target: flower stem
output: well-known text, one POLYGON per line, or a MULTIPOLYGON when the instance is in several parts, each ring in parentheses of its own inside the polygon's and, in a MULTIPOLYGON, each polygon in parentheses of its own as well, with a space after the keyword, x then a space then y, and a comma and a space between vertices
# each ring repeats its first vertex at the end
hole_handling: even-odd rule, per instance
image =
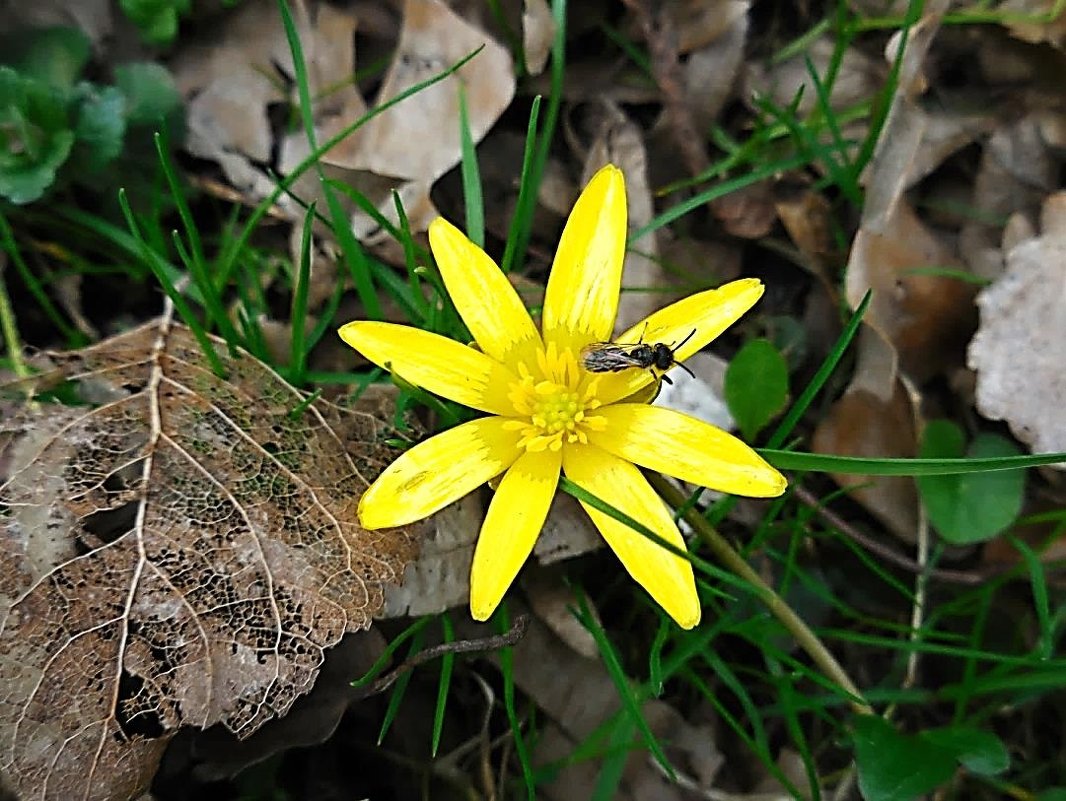
MULTIPOLYGON (((769 610, 790 633, 821 671, 843 689, 850 697, 850 703, 855 712, 862 714, 874 713, 851 678, 820 639, 778 594, 761 577, 711 524, 696 509, 690 509, 683 517, 697 533, 702 541, 711 549, 721 562, 753 587, 760 599, 769 610)), ((685 496, 660 474, 648 472, 647 477, 658 494, 675 509, 685 502, 685 496)))
POLYGON ((9 359, 13 371, 18 378, 24 378, 30 374, 22 358, 22 345, 18 333, 17 325, 4 279, 4 263, 0 263, 0 329, 7 347, 9 359))

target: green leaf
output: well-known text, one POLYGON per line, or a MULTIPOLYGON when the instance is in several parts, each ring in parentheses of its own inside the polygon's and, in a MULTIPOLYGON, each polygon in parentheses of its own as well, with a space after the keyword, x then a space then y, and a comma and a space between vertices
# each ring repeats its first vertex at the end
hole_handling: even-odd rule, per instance
POLYGON ((139 29, 144 39, 152 44, 166 44, 172 42, 177 35, 179 15, 188 13, 191 7, 190 0, 121 0, 120 4, 125 14, 139 29))
POLYGON ((889 723, 877 716, 863 715, 854 720, 854 746, 861 794, 866 801, 910 801, 934 789, 950 779, 956 768, 956 759, 952 751, 918 737, 901 734, 889 723))
POLYGON ((0 62, 13 68, 28 78, 35 79, 58 89, 69 89, 73 86, 87 63, 91 52, 91 41, 80 29, 67 27, 50 27, 30 30, 19 30, 5 34, 0 39, 0 62))
POLYGON ((126 125, 126 104, 124 94, 116 87, 104 87, 84 82, 77 87, 77 120, 74 130, 76 142, 72 162, 80 175, 89 176, 100 171, 118 156, 122 149, 126 125))
POLYGON ((1041 792, 1037 797, 1037 801, 1066 801, 1066 788, 1060 787, 1056 787, 1052 788, 1049 788, 1041 792))
POLYGON ((746 343, 730 362, 725 374, 725 400, 733 417, 745 438, 752 440, 766 424, 784 408, 788 394, 788 367, 783 356, 771 342, 765 339, 755 339, 746 343))
POLYGON ((957 760, 972 773, 988 776, 993 776, 1004 772, 1010 765, 1009 753, 1001 740, 992 733, 968 726, 953 726, 921 732, 919 738, 952 752, 957 760))
POLYGON ((24 204, 36 201, 55 180, 57 169, 69 158, 75 135, 70 127, 65 100, 59 91, 43 83, 21 75, 8 67, 0 67, 0 195, 17 204, 24 204))
MULTIPOLYGON (((921 476, 917 478, 918 488, 930 520, 944 539, 952 544, 966 544, 987 541, 1009 527, 1020 512, 1024 491, 1025 473, 1020 469, 993 472, 935 476, 921 476)), ((987 433, 978 434, 966 450, 963 431, 955 424, 946 420, 937 420, 929 423, 923 433, 920 454, 923 458, 956 458, 966 456, 977 458, 1016 456, 1020 451, 1012 442, 998 435, 987 433)))
POLYGON ((169 71, 158 63, 138 62, 117 66, 114 71, 115 84, 125 97, 127 122, 130 126, 143 125, 155 126, 165 125, 173 140, 181 123, 183 110, 182 98, 169 71))

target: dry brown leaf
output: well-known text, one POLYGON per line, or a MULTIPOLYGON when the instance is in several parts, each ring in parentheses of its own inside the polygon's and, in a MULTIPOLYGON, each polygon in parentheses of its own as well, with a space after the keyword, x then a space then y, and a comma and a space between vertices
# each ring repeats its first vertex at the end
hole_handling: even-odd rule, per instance
POLYGON ((898 351, 901 369, 920 383, 958 360, 973 328, 972 285, 954 278, 920 272, 932 269, 962 269, 961 261, 918 218, 902 199, 872 228, 862 227, 855 236, 847 269, 845 287, 848 303, 856 308, 869 288, 874 293, 864 322, 876 328, 898 351))
MULTIPOLYGON (((514 69, 509 52, 486 33, 470 25, 439 0, 405 0, 404 22, 395 54, 375 103, 379 106, 480 49, 479 53, 455 74, 419 92, 369 121, 343 144, 329 153, 328 162, 350 169, 365 169, 382 176, 431 183, 458 163, 461 157, 459 91, 465 91, 472 140, 478 143, 510 103, 515 91, 514 69)), ((339 128, 353 120, 334 122, 339 128)))
POLYGON ((1061 192, 1047 198, 1042 211, 1042 234, 1016 246, 1007 254, 1006 272, 977 297, 981 323, 969 347, 968 363, 977 373, 976 398, 978 410, 988 419, 1006 420, 1015 436, 1036 452, 1066 451, 1066 370, 1061 347, 1066 338, 1066 230, 1066 193, 1061 192))
MULTIPOLYGON (((846 456, 886 458, 913 458, 917 451, 916 399, 899 377, 896 350, 872 327, 864 326, 860 331, 857 368, 847 391, 829 410, 816 429, 812 442, 814 452, 846 456)), ((850 488, 849 495, 872 513, 891 532, 907 542, 915 542, 918 523, 918 498, 914 480, 903 477, 854 475, 834 473, 832 477, 841 487, 850 488)))
MULTIPOLYGON (((627 219, 629 230, 635 230, 649 223, 654 215, 654 206, 648 181, 646 152, 641 129, 613 102, 605 101, 594 108, 598 116, 597 132, 585 160, 581 185, 585 185, 595 172, 607 163, 614 163, 626 175, 627 219)), ((658 250, 656 233, 645 235, 634 247, 626 251, 623 272, 623 285, 626 289, 647 291, 624 291, 620 298, 615 328, 617 333, 625 330, 674 298, 656 291, 669 286, 669 280, 657 260, 658 250)))
MULTIPOLYGON (((575 746, 617 714, 622 704, 616 687, 600 658, 588 659, 572 648, 537 618, 532 619, 525 636, 514 648, 514 683, 546 714, 532 757, 536 766, 562 762, 563 766, 543 788, 543 798, 564 801, 591 798, 603 766, 599 760, 570 760, 575 746)), ((677 710, 655 698, 641 704, 641 714, 663 744, 674 767, 699 790, 710 789, 723 762, 711 726, 690 724, 677 710)), ((641 748, 634 748, 627 760, 617 798, 621 801, 644 799, 676 801, 690 797, 681 786, 667 778, 641 748)), ((461 633, 474 636, 472 629, 461 633)))
POLYGON ((747 0, 728 0, 728 2, 702 3, 689 3, 689 7, 699 9, 701 25, 679 24, 679 51, 684 52, 691 47, 692 51, 684 65, 685 98, 699 130, 710 130, 733 91, 741 69, 749 28, 748 11, 750 4, 747 0))
POLYGON ((523 50, 527 69, 530 75, 538 75, 544 70, 556 32, 556 25, 549 5, 546 0, 525 0, 522 19, 523 41, 523 50))
POLYGON ((1066 45, 1066 15, 1054 0, 1006 0, 997 9, 1006 13, 1003 23, 1013 36, 1030 43, 1049 43, 1061 49, 1066 45), (1056 7, 1059 11, 1052 19, 1044 21, 1056 7))
POLYGON ((0 768, 25 799, 127 799, 146 789, 165 744, 180 727, 222 725, 242 737, 280 715, 313 684, 325 651, 348 632, 366 628, 382 604, 382 583, 396 580, 415 549, 409 530, 365 531, 355 523, 359 494, 388 457, 388 428, 376 417, 306 400, 252 357, 232 358, 223 342, 212 343, 229 376, 225 380, 213 374, 189 329, 156 321, 76 353, 56 354, 50 378, 72 382, 87 405, 38 404, 4 420, 0 432, 2 539, 0 550, 0 768))
POLYGON ((1003 272, 1005 265, 1001 239, 1003 220, 1018 213, 1029 215, 1035 224, 1041 201, 1059 185, 1059 161, 1054 155, 1056 147, 1047 141, 1046 134, 1055 135, 1053 127, 1044 124, 1044 114, 1032 113, 996 130, 985 145, 974 181, 972 203, 976 213, 966 224, 960 234, 960 250, 974 274, 993 280, 1003 272))
MULTIPOLYGON (((283 24, 276 4, 247 3, 226 18, 224 23, 206 37, 187 44, 177 54, 171 66, 178 86, 187 100, 188 133, 186 148, 196 156, 218 161, 228 180, 239 190, 255 197, 264 197, 274 189, 274 181, 257 165, 271 165, 276 142, 268 115, 269 105, 291 101, 288 85, 295 73, 283 24)), ((352 13, 324 4, 310 4, 311 13, 294 13, 295 21, 305 53, 312 95, 316 98, 314 114, 319 133, 352 122, 365 112, 365 103, 352 82, 354 70, 354 35, 356 20, 352 13)), ((283 196, 278 203, 290 211, 294 204, 283 196)))

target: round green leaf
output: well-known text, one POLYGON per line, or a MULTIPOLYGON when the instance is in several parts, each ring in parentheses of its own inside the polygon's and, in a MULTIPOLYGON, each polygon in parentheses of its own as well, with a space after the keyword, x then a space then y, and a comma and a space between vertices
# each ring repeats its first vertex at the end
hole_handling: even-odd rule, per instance
POLYGON ((82 82, 78 87, 77 122, 75 126, 76 150, 72 166, 76 164, 79 175, 91 175, 101 170, 121 153, 126 126, 126 110, 124 94, 115 87, 105 87, 82 82))
POLYGON ((784 408, 788 394, 788 368, 784 357, 772 343, 765 339, 755 339, 746 343, 731 361, 725 373, 725 399, 731 414, 745 438, 753 439, 766 424, 784 408))
MULTIPOLYGON (((968 544, 991 539, 1009 526, 1019 514, 1023 499, 1025 475, 1024 470, 1001 470, 997 471, 951 475, 921 476, 917 478, 918 488, 931 522, 945 540, 954 544, 968 544)), ((930 421, 923 433, 920 455, 924 458, 957 458, 966 455, 977 458, 1016 456, 1020 450, 1010 441, 998 435, 986 433, 979 434, 965 451, 963 430, 949 420, 930 421)))
POLYGON ((0 195, 17 204, 25 204, 37 200, 56 179, 56 171, 69 157, 75 136, 70 129, 65 102, 59 91, 44 83, 22 75, 7 67, 0 67, 0 195))
POLYGON ((77 28, 67 27, 48 27, 29 30, 22 29, 4 34, 0 39, 0 58, 3 63, 12 67, 25 76, 60 89, 68 89, 72 87, 87 63, 91 52, 91 43, 87 35, 77 28))
POLYGON ((951 751, 957 760, 972 773, 989 776, 996 775, 1006 770, 1010 764, 1009 753, 1001 740, 995 734, 968 726, 953 726, 922 732, 919 737, 939 747, 951 751))
POLYGON ((956 769, 956 759, 952 751, 918 737, 901 734, 889 723, 877 716, 864 715, 856 718, 854 724, 854 745, 860 791, 865 801, 911 801, 943 784, 950 779, 956 769))
POLYGON ((172 130, 174 121, 180 121, 182 106, 181 96, 169 71, 160 64, 144 62, 117 66, 114 71, 115 84, 125 97, 129 125, 151 125, 155 127, 165 123, 172 130))

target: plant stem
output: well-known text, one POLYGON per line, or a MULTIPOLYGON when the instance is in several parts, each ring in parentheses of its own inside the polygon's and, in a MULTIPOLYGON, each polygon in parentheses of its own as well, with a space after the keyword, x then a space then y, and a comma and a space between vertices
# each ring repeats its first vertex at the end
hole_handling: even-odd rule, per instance
POLYGON ((13 371, 18 378, 25 378, 30 374, 22 358, 22 346, 9 296, 4 279, 4 264, 0 262, 0 332, 2 332, 13 371))
MULTIPOLYGON (((850 697, 851 706, 857 714, 874 714, 874 710, 864 699, 861 692, 844 669, 818 637, 779 595, 761 577, 697 510, 691 509, 683 517, 724 565, 755 588, 760 599, 770 611, 792 635, 800 646, 824 674, 838 684, 850 697)), ((676 508, 685 502, 685 495, 661 475, 648 471, 647 477, 658 494, 672 507, 676 508)))

